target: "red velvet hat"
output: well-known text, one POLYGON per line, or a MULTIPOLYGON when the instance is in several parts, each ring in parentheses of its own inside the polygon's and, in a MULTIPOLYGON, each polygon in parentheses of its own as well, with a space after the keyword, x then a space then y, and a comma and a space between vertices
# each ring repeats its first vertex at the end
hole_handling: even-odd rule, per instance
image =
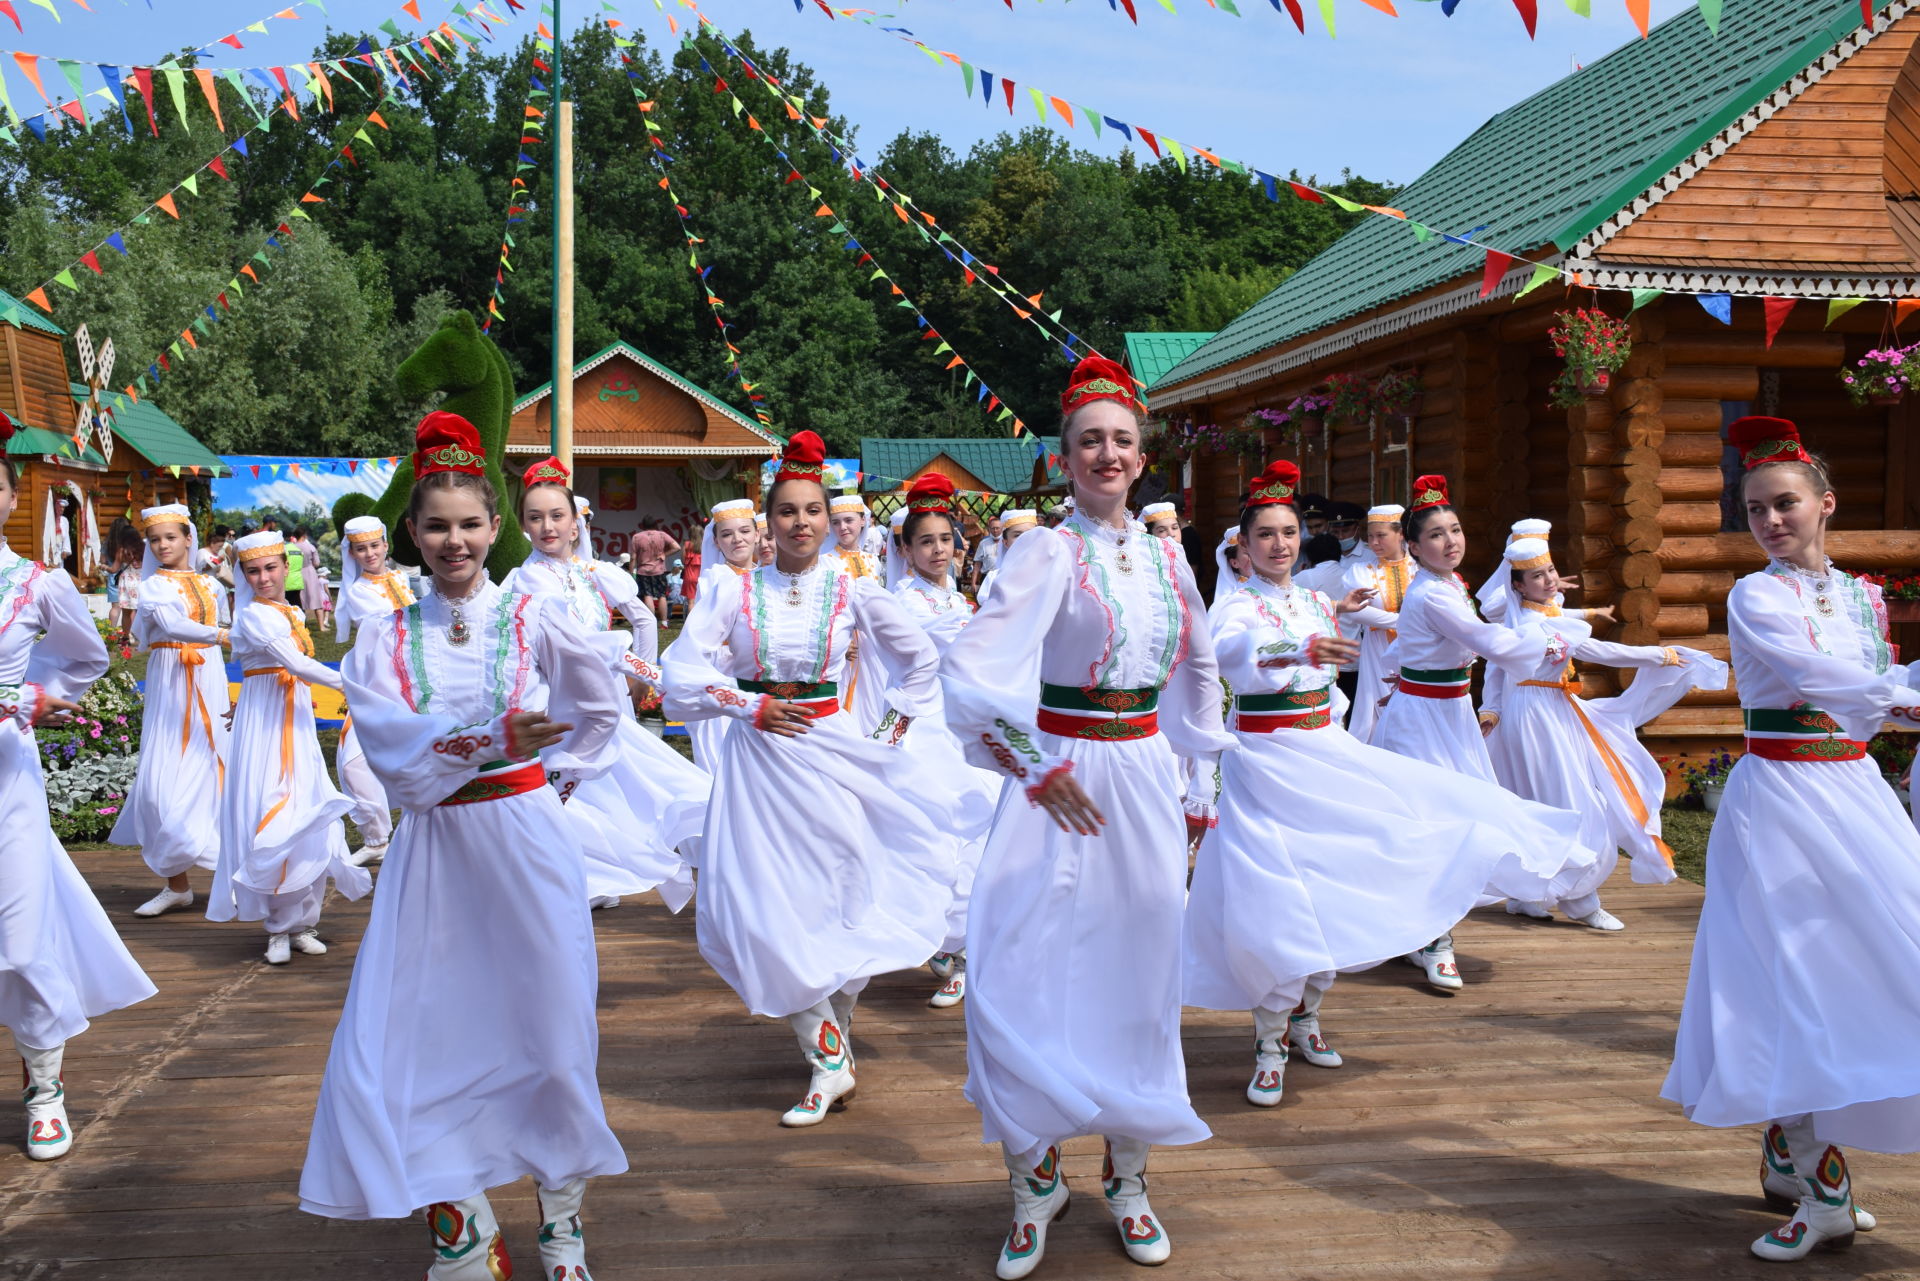
POLYGON ((797 433, 787 442, 773 481, 776 485, 785 480, 800 479, 823 483, 825 454, 824 441, 815 433, 809 430, 797 433))
POLYGON ((1269 464, 1263 472, 1251 481, 1243 506, 1249 507, 1274 504, 1295 505, 1301 475, 1299 467, 1291 461, 1278 460, 1269 464))
POLYGON ((542 484, 555 484, 565 487, 570 485, 571 474, 568 468, 555 457, 551 456, 531 464, 523 474, 524 488, 529 489, 542 484))
POLYGON ((1443 475, 1424 475, 1415 479, 1412 488, 1412 500, 1408 508, 1409 515, 1430 507, 1450 505, 1448 482, 1443 475))
POLYGON ((484 476, 485 454, 477 429, 460 415, 444 411, 435 411, 422 419, 416 431, 416 447, 412 460, 416 480, 437 472, 455 471, 484 476))
POLYGON ((1135 390, 1136 384, 1131 375, 1118 363, 1105 357, 1089 356, 1081 359, 1073 366, 1068 387, 1060 398, 1064 414, 1099 400, 1112 400, 1137 412, 1145 412, 1146 405, 1135 390))
POLYGON ((1736 420, 1728 426, 1728 442, 1740 451, 1743 467, 1749 470, 1764 463, 1788 461, 1813 462, 1803 447, 1797 427, 1792 421, 1772 417, 1748 416, 1736 420))
POLYGON ((907 496, 908 512, 939 512, 953 514, 955 486, 948 476, 937 473, 929 473, 921 477, 914 483, 907 496))
POLYGON ((0 411, 0 447, 4 447, 16 431, 16 424, 6 415, 4 411, 0 411))

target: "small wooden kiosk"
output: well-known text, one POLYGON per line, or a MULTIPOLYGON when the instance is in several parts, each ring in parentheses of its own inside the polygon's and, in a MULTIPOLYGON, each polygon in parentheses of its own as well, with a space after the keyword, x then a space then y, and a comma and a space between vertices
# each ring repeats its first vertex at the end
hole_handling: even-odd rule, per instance
MULTIPOLYGON (((1340 375, 1414 374, 1424 391, 1410 412, 1335 419, 1296 445, 1273 432, 1275 451, 1299 457, 1308 486, 1354 502, 1404 502, 1412 474, 1448 474, 1470 538, 1472 573, 1484 574, 1512 520, 1549 518, 1557 564, 1583 582, 1583 603, 1615 605, 1625 643, 1682 643, 1726 656, 1724 601, 1735 577, 1762 564, 1733 498, 1738 465, 1723 441, 1725 423, 1750 412, 1790 417, 1832 464, 1840 505, 1829 550, 1844 569, 1886 572, 1920 567, 1920 461, 1914 404, 1855 406, 1838 379, 1843 366, 1894 339, 1899 299, 1920 296, 1920 19, 1903 0, 1864 26, 1852 0, 1756 0, 1728 8, 1717 38, 1694 8, 1488 122, 1398 197, 1395 204, 1439 233, 1488 225, 1482 240, 1579 273, 1595 290, 1524 292, 1534 271, 1516 264, 1485 289, 1486 250, 1410 233, 1408 222, 1372 216, 1164 376, 1150 391, 1155 412, 1199 423, 1242 424, 1255 409, 1281 409, 1340 375), (1558 311, 1580 306, 1631 316, 1633 353, 1608 386, 1569 409, 1549 404, 1549 386, 1563 366, 1546 337, 1558 311), (1801 299, 1782 315, 1764 297, 1801 299)), ((1739 742, 1732 692, 1696 696, 1647 728, 1654 751, 1694 753, 1739 742)), ((1226 527, 1251 461, 1224 454, 1195 458, 1196 519, 1210 534, 1226 527)), ((1901 626, 1895 639, 1920 645, 1920 628, 1901 626)))

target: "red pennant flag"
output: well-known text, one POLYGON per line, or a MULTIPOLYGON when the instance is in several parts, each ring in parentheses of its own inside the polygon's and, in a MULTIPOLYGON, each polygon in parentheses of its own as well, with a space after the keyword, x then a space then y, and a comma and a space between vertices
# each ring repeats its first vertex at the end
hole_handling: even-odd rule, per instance
POLYGON ((1523 19, 1530 39, 1534 38, 1537 24, 1537 0, 1514 0, 1515 5, 1523 19))
POLYGON ((158 362, 163 371, 170 372, 170 361, 169 356, 165 353, 158 355, 158 362))
POLYGON ((224 291, 217 294, 217 300, 225 310, 231 311, 231 305, 227 295, 224 291))
POLYGON ((1303 35, 1305 29, 1304 14, 1298 0, 1284 0, 1289 17, 1294 21, 1299 32, 1303 35))
POLYGON ((1799 300, 1794 298, 1768 297, 1763 299, 1765 334, 1765 346, 1770 349, 1778 333, 1799 300))
POLYGON ((358 459, 351 459, 347 461, 350 474, 356 473, 359 461, 358 459))
POLYGON ((260 471, 260 465, 250 465, 250 469, 252 473, 253 477, 257 478, 260 471))
POLYGON ((1013 114, 1013 103, 1015 87, 1015 83, 1010 79, 1004 77, 1001 82, 1009 115, 1013 114))
POLYGON ((24 30, 21 24, 17 13, 11 0, 0 0, 0 14, 4 14, 8 18, 14 22, 17 30, 23 34, 24 30))
POLYGON ((81 256, 80 261, 96 274, 103 274, 102 269, 96 255, 95 251, 89 250, 81 256))
POLYGON ((232 181, 222 158, 216 157, 207 165, 210 169, 224 180, 232 181))
POLYGON ((1142 139, 1150 148, 1157 159, 1161 157, 1161 152, 1155 135, 1146 129, 1136 126, 1136 131, 1142 139))
POLYGON ((244 49, 244 46, 236 34, 230 34, 223 37, 218 43, 226 44, 237 50, 244 49))
POLYGON ((1325 203, 1319 193, 1310 188, 1296 182, 1289 181, 1288 185, 1298 198, 1315 203, 1325 203))
POLYGON ((135 81, 142 95, 153 136, 159 137, 154 108, 154 96, 153 77, 151 68, 136 66, 133 70, 135 81))
POLYGON ((1504 276, 1512 261, 1512 256, 1494 249, 1487 252, 1479 298, 1484 298, 1489 296, 1504 276))

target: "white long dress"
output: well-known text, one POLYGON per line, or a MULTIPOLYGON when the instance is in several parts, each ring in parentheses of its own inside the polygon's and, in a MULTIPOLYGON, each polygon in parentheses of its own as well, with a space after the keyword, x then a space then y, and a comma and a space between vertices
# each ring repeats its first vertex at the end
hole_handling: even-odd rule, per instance
MULTIPOLYGON (((391 806, 385 790, 364 757, 350 711, 338 742, 336 762, 342 790, 353 804, 349 813, 366 846, 377 847, 388 844, 392 830, 391 806)), ((403 573, 391 570, 379 575, 355 574, 348 578, 336 611, 343 629, 391 614, 415 602, 403 573)))
POLYGON ((1384 563, 1375 558, 1352 566, 1340 582, 1338 592, 1327 593, 1339 597, 1360 587, 1376 592, 1374 603, 1350 615, 1345 621, 1360 640, 1360 653, 1357 663, 1356 693, 1346 727, 1361 743, 1369 743, 1379 712, 1379 700, 1389 692, 1388 678, 1394 675, 1389 654, 1396 636, 1395 628, 1415 567, 1410 556, 1384 563))
POLYGON ((782 737, 753 728, 752 719, 773 684, 781 697, 836 698, 846 678, 846 653, 853 631, 898 674, 885 696, 890 712, 913 718, 937 710, 936 653, 924 634, 878 583, 854 578, 824 560, 797 577, 763 566, 742 577, 723 575, 699 595, 681 636, 665 656, 666 707, 688 723, 725 716, 734 721, 717 749, 702 852, 697 928, 701 953, 754 1014, 780 1018, 806 1010, 861 979, 922 964, 941 946, 958 856, 950 789, 926 761, 860 732, 844 709, 819 716, 803 736, 782 737))
MULTIPOLYGON (((722 716, 684 722, 692 745, 694 762, 711 776, 719 757, 719 747, 729 729, 736 723, 733 718, 722 716)), ((715 570, 703 572, 703 578, 710 584, 720 581, 723 569, 736 578, 744 577, 751 569, 737 567, 716 557, 715 570)), ((676 646, 693 644, 686 640, 684 631, 669 648, 662 667, 667 665, 676 646)), ((731 670, 724 657, 710 656, 709 661, 724 670, 731 670)))
POLYGON ((627 1168, 621 1145, 606 1123, 597 1081, 596 956, 579 844, 562 809, 562 792, 611 766, 624 695, 590 639, 556 601, 507 592, 488 582, 463 609, 471 634, 463 646, 450 642, 451 611, 437 594, 389 617, 365 621, 342 670, 367 757, 401 810, 323 1078, 299 1194, 304 1210, 334 1218, 396 1218, 436 1202, 462 1199, 531 1173, 547 1189, 627 1168), (525 767, 510 763, 504 717, 513 709, 541 709, 576 728, 538 760, 547 781, 515 793, 525 767))
POLYGON ((234 657, 244 677, 235 714, 220 815, 221 851, 206 909, 211 921, 265 921, 273 934, 312 927, 328 877, 347 899, 359 899, 373 887, 369 872, 346 861, 348 851, 342 821, 351 804, 330 782, 315 729, 309 686, 341 688, 341 674, 314 660, 305 621, 298 610, 255 598, 240 609, 231 634, 234 657))
POLYGON ((1621 848, 1628 851, 1632 878, 1638 883, 1665 884, 1676 878, 1671 851, 1661 838, 1660 812, 1666 790, 1663 770, 1636 737, 1638 727, 1669 709, 1692 689, 1725 689, 1728 665, 1696 649, 1667 650, 1660 647, 1623 645, 1595 640, 1589 623, 1560 613, 1556 607, 1517 606, 1526 621, 1508 626, 1554 632, 1565 642, 1571 659, 1637 670, 1630 689, 1616 698, 1581 699, 1571 665, 1542 658, 1530 669, 1490 664, 1481 707, 1501 717, 1485 741, 1500 783, 1519 796, 1581 815, 1580 844, 1603 852, 1598 869, 1603 879, 1612 875, 1621 848))
MULTIPOLYGON (((639 725, 628 701, 618 729, 619 756, 608 772, 581 784, 569 799, 567 816, 581 826, 589 898, 638 894, 657 888, 670 909, 677 913, 693 895, 693 881, 678 847, 700 837, 712 780, 706 772, 639 725)), ((657 618, 640 601, 636 580, 611 563, 553 559, 536 551, 507 578, 507 589, 558 597, 599 648, 604 661, 616 675, 659 687, 657 618), (616 609, 631 622, 630 637, 612 629, 612 615, 616 609)))
POLYGON ((48 798, 32 723, 45 697, 77 702, 90 684, 107 670, 110 661, 88 609, 67 574, 22 558, 0 541, 0 812, 6 819, 6 836, 0 840, 0 1021, 21 1045, 50 1050, 86 1031, 91 1018, 143 1001, 157 991, 122 943, 101 906, 50 827, 48 798))
MULTIPOLYGON (((862 647, 857 650, 855 662, 849 680, 851 687, 845 703, 859 733, 871 733, 885 717, 889 705, 886 696, 891 674, 883 653, 862 647)), ((888 558, 868 556, 863 550, 849 554, 836 547, 822 554, 822 561, 834 564, 856 579, 869 579, 884 589, 888 558)), ((895 594, 907 584, 903 581, 895 589, 895 594)))
POLYGON ((1257 575, 1217 607, 1214 633, 1222 676, 1235 692, 1238 750, 1223 756, 1219 826, 1203 841, 1196 859, 1184 932, 1185 1002, 1206 1008, 1291 1010, 1312 974, 1363 969, 1414 950, 1445 933, 1490 895, 1535 900, 1552 897, 1555 882, 1595 854, 1568 846, 1572 816, 1516 803, 1499 785, 1365 745, 1340 725, 1333 668, 1290 665, 1314 636, 1332 635, 1334 616, 1330 598, 1297 586, 1282 590, 1257 575), (1303 715, 1299 724, 1269 729, 1275 715, 1303 715))
POLYGON ((1777 562, 1736 582, 1728 601, 1729 640, 1737 688, 1749 722, 1749 752, 1733 766, 1708 845, 1706 889, 1665 1097, 1680 1104, 1691 1121, 1712 1126, 1761 1125, 1810 1113, 1819 1141, 1885 1152, 1920 1151, 1920 903, 1920 840, 1872 758, 1848 748, 1870 740, 1891 709, 1920 707, 1912 670, 1893 664, 1878 589, 1837 571, 1815 578, 1777 562), (1784 750, 1794 759, 1766 759, 1750 750, 1761 738, 1784 750))
POLYGON ((1064 1138, 1097 1133, 1162 1144, 1197 1143, 1210 1135, 1188 1100, 1180 1041, 1180 937, 1187 864, 1179 755, 1195 758, 1205 794, 1189 798, 1196 811, 1212 802, 1215 757, 1234 744, 1221 725, 1221 692, 1203 606, 1180 548, 1131 521, 1124 532, 1074 515, 1057 528, 1026 532, 1001 560, 993 597, 949 649, 943 668, 947 720, 974 762, 1007 775, 974 889, 968 930, 968 1098, 982 1111, 984 1139, 1031 1157, 1064 1138), (1066 833, 1027 797, 1051 772, 1068 767, 1108 821, 1098 836, 1066 833), (1157 731, 1144 736, 1104 711, 1040 711, 1043 682, 1050 704, 1151 707, 1157 699, 1157 731), (1065 728, 1107 726, 1103 738, 1044 732, 1040 720, 1065 728))
MULTIPOLYGON (((963 746, 947 724, 943 706, 915 719, 904 740, 906 750, 929 761, 958 796, 954 804, 960 848, 952 901, 947 914, 947 937, 940 950, 953 953, 964 948, 971 892, 1000 793, 1002 778, 997 772, 968 764, 963 746)), ((974 606, 949 583, 934 584, 916 574, 894 594, 910 618, 919 623, 942 657, 974 616, 974 606)))
POLYGON ((216 643, 221 585, 195 572, 161 570, 143 578, 131 635, 135 644, 149 653, 144 689, 141 753, 133 788, 108 840, 113 844, 138 845, 150 870, 163 877, 173 877, 196 867, 213 869, 219 856, 219 805, 228 747, 228 686, 221 650, 216 643))

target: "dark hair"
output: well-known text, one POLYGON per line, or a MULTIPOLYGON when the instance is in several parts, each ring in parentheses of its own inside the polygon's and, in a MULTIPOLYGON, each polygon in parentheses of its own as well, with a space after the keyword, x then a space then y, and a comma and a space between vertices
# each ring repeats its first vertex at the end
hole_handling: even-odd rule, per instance
POLYGON ((416 520, 425 495, 434 492, 456 490, 470 490, 481 500, 490 520, 498 516, 498 496, 489 480, 483 475, 457 471, 437 471, 415 480, 411 490, 405 515, 408 520, 416 520))
POLYGON ((18 474, 12 458, 0 452, 0 467, 4 468, 6 475, 8 488, 18 490, 18 474))
POLYGON ((1753 474, 1765 468, 1780 467, 1790 468, 1807 480, 1816 496, 1834 492, 1828 467, 1824 458, 1809 453, 1810 463, 1797 460, 1781 460, 1763 463, 1745 471, 1740 478, 1738 489, 1738 499, 1744 504, 1745 483, 1753 474))
POLYGON ((1288 506, 1299 522, 1300 514, 1297 509, 1285 504, 1273 504, 1269 503, 1242 507, 1238 527, 1242 548, 1249 541, 1252 524, 1256 515, 1267 506, 1288 506))
POLYGON ((951 513, 936 511, 920 511, 909 513, 902 525, 900 535, 903 547, 911 545, 916 531, 916 526, 927 518, 938 516, 945 516, 952 527, 956 545, 963 541, 963 533, 958 518, 951 513))
MULTIPOLYGON (((524 520, 526 503, 531 494, 542 488, 554 488, 564 494, 570 511, 577 511, 574 492, 570 486, 553 480, 543 480, 525 489, 520 497, 519 514, 524 520)), ((655 520, 651 516, 642 520, 640 527, 644 529, 657 527, 657 520, 651 526, 646 522, 655 520)))
POLYGON ((297 540, 306 538, 308 533, 307 528, 303 525, 295 526, 292 532, 293 538, 297 540))
POLYGON ((795 476, 777 481, 768 487, 763 502, 763 514, 770 514, 774 506, 780 489, 787 484, 802 483, 813 485, 821 490, 823 502, 828 498, 824 482, 816 479, 795 476))
POLYGON ((1306 539, 1302 552, 1301 560, 1309 566, 1339 560, 1342 554, 1339 540, 1335 535, 1323 532, 1306 539))
POLYGON ((1457 514, 1451 504, 1438 504, 1417 509, 1405 519, 1405 531, 1409 542, 1417 542, 1420 536, 1421 528, 1427 520, 1440 513, 1457 514))
POLYGON ((211 537, 215 539, 226 537, 231 537, 233 532, 230 526, 222 524, 217 524, 212 528, 211 537))

